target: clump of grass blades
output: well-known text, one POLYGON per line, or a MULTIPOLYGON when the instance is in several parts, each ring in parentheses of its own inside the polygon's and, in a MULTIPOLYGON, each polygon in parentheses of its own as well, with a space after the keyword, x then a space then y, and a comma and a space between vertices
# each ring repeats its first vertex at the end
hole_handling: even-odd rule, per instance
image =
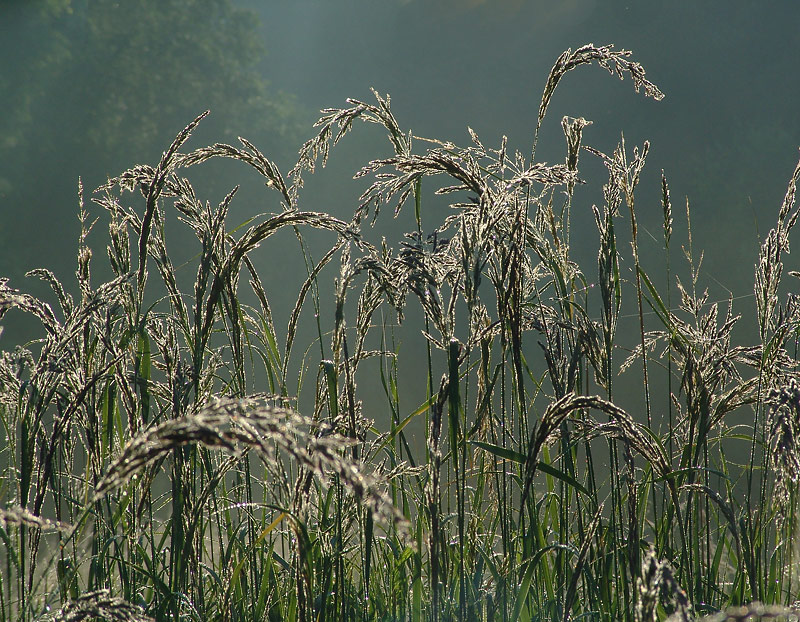
POLYGON ((33 315, 44 327, 39 341, 0 355, 0 415, 6 435, 0 446, 0 538, 6 559, 0 579, 0 619, 418 620, 691 620, 707 612, 715 620, 792 618, 798 583, 795 564, 800 306, 792 294, 781 304, 782 258, 798 215, 794 200, 799 164, 754 273, 759 344, 737 345, 732 301, 725 312, 702 290, 687 207, 688 279, 668 263, 674 220, 666 174, 661 177, 668 290, 663 297, 639 257, 635 196, 649 143, 628 153, 623 139, 610 156, 583 143, 587 119, 564 117, 565 164, 536 162, 536 146, 554 91, 566 73, 583 64, 598 64, 656 100, 664 96, 627 52, 589 44, 559 56, 544 86, 529 156, 509 151, 506 137, 490 148, 471 130, 468 148, 403 131, 386 96, 325 111, 287 176, 248 140, 181 151, 205 112, 177 135, 156 166, 136 165, 93 192, 92 202, 108 214, 109 281, 93 284, 90 217, 80 187, 76 295, 46 269, 29 273, 50 285, 56 306, 0 283, 0 317, 14 308, 33 315), (359 119, 386 129, 393 155, 365 163, 355 179, 371 179, 349 221, 300 208, 303 176, 322 164, 359 119), (230 227, 238 186, 215 206, 197 197, 188 172, 216 157, 232 159, 252 168, 275 194, 277 211, 230 227), (275 329, 266 274, 258 273, 253 251, 284 228, 296 237, 305 270, 285 331, 275 329), (598 235, 597 266, 580 266, 570 253, 570 229, 580 197, 579 156, 582 150, 601 159, 608 172, 601 206, 591 206, 598 235), (171 208, 197 238, 196 277, 184 289, 165 235, 171 208), (426 380, 418 388, 403 372, 420 364, 395 346, 409 331, 401 322, 412 303, 422 309, 426 380), (378 219, 385 204, 402 223, 409 202, 414 211, 407 235, 373 242, 366 221, 378 219), (620 312, 631 287, 639 322, 636 348, 621 359, 620 312), (619 406, 618 375, 641 372, 643 412, 619 406), (436 194, 456 197, 442 221, 425 204, 423 190, 439 181, 436 194), (623 239, 631 242, 635 283, 622 279, 623 239), (310 247, 305 232, 311 227, 328 234, 328 248, 310 247), (745 437, 750 459, 731 461, 725 453, 745 437), (338 258, 330 301, 319 286, 338 258), (383 387, 384 406, 358 385, 383 387), (679 308, 671 308, 671 279, 680 295, 679 308), (667 430, 656 424, 662 411, 669 411, 667 430), (303 324, 310 322, 317 332, 310 344, 303 324), (665 366, 653 351, 661 343, 665 366))

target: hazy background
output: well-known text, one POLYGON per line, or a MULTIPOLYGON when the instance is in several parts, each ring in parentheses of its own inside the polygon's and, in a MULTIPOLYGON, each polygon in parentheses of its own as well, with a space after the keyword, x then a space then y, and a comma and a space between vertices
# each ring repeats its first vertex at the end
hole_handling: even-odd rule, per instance
MULTIPOLYGON (((247 137, 287 172, 321 107, 344 106, 346 97, 370 100, 370 86, 390 95, 400 125, 416 134, 468 144, 468 125, 490 146, 506 134, 511 147, 528 152, 542 89, 552 63, 564 49, 590 42, 631 49, 666 96, 660 103, 645 98, 598 67, 582 67, 565 77, 551 104, 537 156, 552 163, 564 158, 561 116, 582 116, 594 122, 584 133, 584 143, 611 153, 623 130, 629 147, 650 139, 651 151, 637 198, 645 268, 656 276, 663 273, 659 177, 663 168, 670 182, 675 211, 674 266, 679 267, 685 235, 684 196, 691 198, 695 250, 704 248, 703 280, 717 300, 737 295, 736 307, 748 316, 755 305, 751 295, 758 244, 774 222, 800 147, 798 60, 800 56, 800 4, 795 0, 656 1, 391 0, 39 0, 0 0, 0 277, 8 277, 15 288, 43 294, 42 286, 23 276, 31 267, 49 267, 73 290, 77 235, 77 179, 82 176, 87 196, 99 183, 137 163, 154 164, 179 130, 204 109, 212 109, 188 146, 247 137)), ((360 125, 332 155, 330 167, 309 180, 300 207, 350 218, 364 185, 349 179, 364 162, 389 153, 384 135, 374 127, 360 125)), ((257 213, 279 211, 278 200, 241 166, 207 166, 197 180, 201 196, 217 203, 234 184, 245 184, 231 207, 229 223, 236 224, 257 213)), ((284 326, 306 269, 289 235, 257 256, 279 326, 284 326)), ((597 239, 589 207, 601 201, 599 184, 580 189, 574 204, 573 245, 589 280, 595 279, 597 239)), ((11 313, 0 341, 1 349, 37 334, 33 328, 11 313)), ((98 218, 94 271, 103 275, 105 215, 90 205, 92 216, 98 218)), ((175 223, 168 232, 180 257, 196 253, 190 236, 175 223)), ((580 160, 585 178, 603 181, 603 168, 585 152, 580 160)), ((375 236, 407 230, 405 220, 394 230, 387 212, 375 236)), ((433 202, 424 215, 433 226, 442 209, 433 202)), ((798 269, 793 255, 787 268, 798 269)))

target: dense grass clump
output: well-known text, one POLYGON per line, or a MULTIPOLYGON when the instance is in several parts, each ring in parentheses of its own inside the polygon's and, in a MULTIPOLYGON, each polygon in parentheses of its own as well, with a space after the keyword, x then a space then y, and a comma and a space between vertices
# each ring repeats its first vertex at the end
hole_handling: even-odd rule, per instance
POLYGON ((137 165, 96 190, 91 199, 107 213, 109 281, 93 280, 89 217, 81 196, 76 296, 44 268, 30 272, 52 286, 55 306, 0 283, 0 316, 15 308, 39 319, 42 339, 0 356, 0 620, 571 620, 689 620, 712 613, 715 620, 797 618, 795 546, 800 408, 797 350, 800 310, 797 295, 781 298, 782 263, 798 213, 794 203, 799 164, 755 269, 757 343, 737 346, 731 335, 739 317, 702 293, 690 242, 688 286, 670 272, 673 214, 667 179, 661 181, 666 275, 651 278, 640 263, 635 196, 649 144, 629 150, 623 142, 610 155, 582 144, 586 119, 564 117, 565 164, 548 165, 535 160, 538 133, 560 78, 579 65, 595 62, 657 100, 663 96, 628 52, 587 45, 559 57, 545 85, 529 155, 486 146, 473 131, 471 147, 417 137, 397 124, 388 97, 323 111, 316 136, 302 146, 297 164, 286 176, 249 141, 181 151, 203 114, 179 134, 156 166, 137 165), (387 130, 393 154, 367 163, 355 177, 371 180, 351 220, 302 209, 302 181, 359 119, 387 130), (199 199, 184 172, 215 158, 233 158, 260 174, 281 208, 232 228, 228 223, 236 187, 216 207, 199 199), (285 331, 277 329, 253 250, 285 227, 296 236, 307 269, 285 331), (582 148, 608 168, 602 205, 593 207, 598 239, 597 265, 579 266, 570 253, 570 217, 582 148), (168 250, 165 229, 172 209, 198 238, 195 281, 186 288, 168 250), (363 224, 392 211, 413 210, 412 230, 398 238, 372 243, 363 224), (425 320, 418 350, 398 348, 399 324, 412 306, 425 320), (637 317, 637 347, 624 351, 617 336, 623 300, 630 297, 637 317), (617 377, 641 373, 641 413, 620 407, 617 377), (445 219, 431 224, 423 191, 455 196, 445 219), (404 387, 406 369, 425 370, 422 386, 404 387), (318 330, 310 346, 299 328, 305 317, 318 330), (744 461, 725 456, 734 445, 746 446, 744 461), (383 391, 379 405, 359 385, 383 391), (632 266, 631 279, 621 278, 622 261, 632 266))

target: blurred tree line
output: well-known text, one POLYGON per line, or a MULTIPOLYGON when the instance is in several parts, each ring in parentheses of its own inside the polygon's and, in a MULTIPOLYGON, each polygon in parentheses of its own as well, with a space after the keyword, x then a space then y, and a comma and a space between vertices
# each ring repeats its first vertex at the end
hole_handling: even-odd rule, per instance
POLYGON ((263 73, 266 50, 261 38, 257 14, 228 0, 3 0, 0 4, 0 241, 0 276, 13 276, 15 281, 28 269, 48 263, 39 251, 60 246, 73 257, 77 230, 75 193, 80 175, 87 191, 136 162, 156 163, 174 135, 205 108, 213 113, 198 129, 198 141, 235 141, 237 135, 244 135, 272 153, 296 149, 301 117, 291 96, 272 88, 263 73))

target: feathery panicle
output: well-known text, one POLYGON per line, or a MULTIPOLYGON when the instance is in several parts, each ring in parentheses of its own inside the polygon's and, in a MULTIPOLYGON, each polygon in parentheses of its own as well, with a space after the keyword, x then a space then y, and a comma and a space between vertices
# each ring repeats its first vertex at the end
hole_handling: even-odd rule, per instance
POLYGON ((759 328, 762 342, 766 342, 771 331, 775 330, 775 316, 778 303, 778 290, 782 276, 783 266, 782 255, 789 252, 789 241, 788 234, 800 215, 800 210, 794 210, 796 187, 797 182, 800 177, 800 160, 797 165, 790 180, 785 197, 779 210, 777 226, 771 230, 762 244, 759 255, 759 261, 756 267, 755 278, 755 293, 758 310, 759 328))
POLYGON ((365 504, 377 519, 402 531, 406 528, 405 519, 395 508, 382 489, 382 481, 375 476, 365 473, 362 466, 344 457, 339 450, 352 445, 355 441, 333 433, 327 428, 288 409, 272 407, 252 398, 243 400, 215 400, 195 414, 170 420, 144 433, 129 443, 96 487, 95 501, 124 485, 145 468, 162 458, 177 448, 196 443, 233 452, 254 449, 267 464, 277 461, 276 449, 284 451, 326 486, 329 472, 335 473, 360 503, 365 504))
POLYGON ((179 148, 186 141, 202 119, 208 115, 210 111, 205 111, 184 128, 176 137, 168 148, 163 154, 158 166, 154 169, 148 185, 146 195, 147 201, 139 236, 139 261, 137 273, 137 281, 139 294, 141 298, 145 282, 146 276, 145 272, 147 253, 147 246, 150 233, 150 226, 163 188, 166 182, 167 177, 175 166, 174 160, 179 148))
POLYGON ((567 147, 566 164, 569 171, 578 171, 578 163, 581 144, 583 129, 593 123, 581 117, 576 118, 564 116, 561 123, 566 139, 567 147))
POLYGON ((797 483, 800 476, 800 387, 796 378, 792 376, 786 386, 772 389, 767 401, 771 404, 768 421, 769 437, 769 446, 771 450, 772 463, 775 470, 775 495, 773 499, 777 512, 778 521, 782 526, 790 509, 789 504, 797 489, 797 483))
POLYGON ((80 622, 87 621, 120 622, 154 622, 153 618, 144 615, 141 608, 118 597, 111 596, 108 590, 100 590, 92 592, 88 592, 65 605, 58 611, 45 619, 54 622, 80 622))
POLYGON ((567 49, 556 61, 550 72, 542 95, 538 113, 533 149, 534 154, 541 123, 545 116, 553 95, 562 77, 571 70, 581 65, 596 62, 612 74, 618 76, 622 81, 625 73, 629 73, 637 93, 643 88, 645 95, 656 100, 662 100, 664 96, 657 86, 645 78, 645 69, 638 63, 628 60, 631 52, 626 50, 614 51, 612 45, 597 47, 592 43, 581 46, 574 51, 567 49))
POLYGON ((4 528, 15 525, 25 525, 29 527, 34 527, 46 531, 68 532, 72 530, 72 526, 62 522, 49 520, 36 515, 25 509, 20 507, 9 507, 4 509, 0 508, 0 525, 4 528))
POLYGON ((662 188, 662 204, 664 216, 663 231, 664 229, 664 237, 668 247, 671 238, 673 229, 673 225, 672 208, 669 189, 666 177, 662 168, 661 182, 662 188))
POLYGON ((636 622, 657 622, 657 608, 665 603, 670 603, 674 611, 668 619, 672 622, 693 622, 695 618, 692 606, 685 592, 677 582, 674 576, 674 572, 669 563, 659 560, 652 546, 642 561, 641 575, 636 579, 637 589, 637 598, 634 616, 636 622))
MULTIPOLYGON (((758 602, 754 602, 748 605, 737 607, 731 607, 722 612, 701 618, 701 622, 756 622, 763 621, 786 622, 797 622, 800 618, 800 608, 796 605, 789 607, 777 605, 768 606, 758 602)), ((678 622, 671 617, 667 621, 669 622, 678 622)))

